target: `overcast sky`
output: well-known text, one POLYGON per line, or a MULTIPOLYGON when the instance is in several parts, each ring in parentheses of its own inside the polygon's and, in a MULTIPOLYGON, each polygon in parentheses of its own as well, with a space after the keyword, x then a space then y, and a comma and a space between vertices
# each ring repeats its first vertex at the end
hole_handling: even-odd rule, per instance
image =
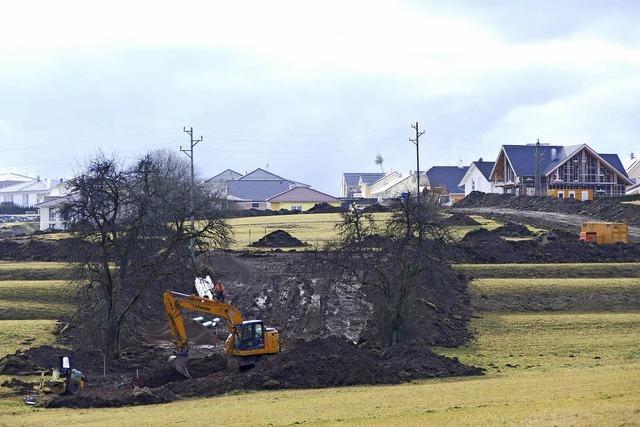
POLYGON ((196 166, 205 178, 228 168, 243 172, 268 165, 270 171, 337 195, 341 173, 376 171, 375 154, 384 156, 384 167, 405 173, 416 166, 410 123, 417 121, 427 131, 421 140, 421 166, 467 164, 480 157, 494 160, 501 144, 547 143, 560 144, 588 143, 598 151, 619 153, 622 158, 640 148, 640 1, 405 1, 270 1, 104 2, 18 1, 3 3, 0 19, 0 170, 57 178, 68 176, 100 149, 127 160, 153 148, 178 149, 189 142, 182 126, 192 126, 205 140, 196 147, 196 166))

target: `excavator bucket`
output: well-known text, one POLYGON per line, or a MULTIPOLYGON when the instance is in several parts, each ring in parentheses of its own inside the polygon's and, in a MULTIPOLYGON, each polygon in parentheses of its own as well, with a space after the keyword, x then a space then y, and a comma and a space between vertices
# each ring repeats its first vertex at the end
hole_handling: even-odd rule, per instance
POLYGON ((172 363, 176 371, 187 378, 191 378, 190 374, 187 367, 187 356, 179 355, 175 356, 171 356, 169 359, 172 363))

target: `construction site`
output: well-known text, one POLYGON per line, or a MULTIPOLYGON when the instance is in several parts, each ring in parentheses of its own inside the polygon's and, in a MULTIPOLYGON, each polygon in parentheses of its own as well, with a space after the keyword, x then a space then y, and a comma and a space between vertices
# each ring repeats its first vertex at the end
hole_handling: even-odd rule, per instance
MULTIPOLYGON (((467 200, 441 216, 456 238, 447 255, 451 263, 440 267, 437 277, 419 288, 414 298, 426 301, 411 313, 410 338, 388 348, 377 341, 376 299, 358 279, 339 281, 319 271, 314 260, 318 252, 310 243, 296 237, 300 215, 257 218, 266 233, 254 242, 237 243, 234 249, 199 254, 200 278, 179 271, 175 280, 149 288, 126 321, 121 358, 106 358, 90 340, 97 326, 91 313, 73 304, 76 285, 67 284, 69 257, 64 236, 55 234, 7 238, 0 240, 3 324, 15 331, 0 360, 4 415, 19 414, 30 408, 107 408, 164 404, 183 399, 208 398, 261 391, 267 396, 280 390, 328 389, 366 385, 391 386, 407 383, 439 388, 445 378, 468 378, 470 388, 520 378, 518 372, 528 372, 526 380, 549 371, 561 376, 567 372, 610 375, 613 365, 628 372, 629 386, 638 381, 637 331, 640 324, 640 244, 634 233, 639 224, 633 216, 628 222, 628 240, 610 244, 602 235, 590 240, 581 237, 580 221, 570 224, 541 215, 538 221, 529 210, 505 213, 501 204, 493 206, 482 197, 473 205, 467 200), (619 347, 582 342, 578 337, 592 326, 619 335, 619 347), (567 348, 552 329, 545 329, 548 321, 566 325, 567 348), (539 335, 530 348, 524 344, 528 333, 518 330, 528 323, 539 335), (557 349, 543 350, 555 339, 557 349), (215 287, 223 282, 223 294, 215 287), (579 318, 582 326, 572 324, 579 318)), ((340 213, 307 214, 325 223, 330 234, 340 213)), ((239 237, 257 220, 253 216, 250 222, 242 218, 230 220, 239 237)))

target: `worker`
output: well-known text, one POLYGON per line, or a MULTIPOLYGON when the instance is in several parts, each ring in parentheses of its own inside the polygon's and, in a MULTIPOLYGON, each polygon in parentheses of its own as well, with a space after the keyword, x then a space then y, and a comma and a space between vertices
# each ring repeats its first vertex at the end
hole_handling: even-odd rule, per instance
POLYGON ((218 301, 223 302, 224 302, 224 287, 223 283, 219 280, 216 280, 214 287, 215 297, 218 301))

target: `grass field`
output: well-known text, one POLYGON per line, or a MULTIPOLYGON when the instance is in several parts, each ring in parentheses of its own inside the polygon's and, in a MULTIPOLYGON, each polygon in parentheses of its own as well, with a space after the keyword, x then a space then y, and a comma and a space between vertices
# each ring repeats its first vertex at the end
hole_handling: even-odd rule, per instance
MULTIPOLYGON (((296 424, 349 425, 426 425, 435 424, 458 425, 532 424, 541 425, 634 425, 640 417, 640 306, 633 310, 623 311, 520 312, 511 310, 477 313, 471 324, 475 339, 462 348, 441 348, 436 351, 486 369, 486 375, 481 377, 429 380, 404 385, 245 393, 235 393, 223 397, 185 400, 163 405, 109 409, 75 410, 47 410, 28 407, 14 397, 0 398, 0 425, 66 424, 115 425, 187 424, 202 425, 291 425, 296 424)), ((549 294, 564 298, 578 295, 586 290, 606 296, 620 291, 637 293, 640 283, 637 277, 615 277, 615 270, 627 274, 639 266, 606 264, 520 265, 463 265, 455 267, 481 279, 473 280, 471 287, 474 299, 480 294, 501 295, 522 293, 537 296, 549 294), (592 274, 591 278, 580 278, 584 274, 592 274)), ((1 355, 12 352, 32 335, 38 343, 52 343, 54 320, 0 320, 1 355)), ((59 304, 65 296, 59 281, 36 283, 4 276, 5 280, 0 282, 0 301, 4 291, 21 295, 32 293, 39 298, 51 294, 50 304, 59 304)), ((62 267, 41 265, 41 269, 55 271, 62 267)), ((18 265, 11 270, 20 276, 18 265)))
POLYGON ((541 278, 549 277, 556 278, 591 277, 591 278, 604 277, 640 277, 640 263, 581 263, 535 264, 518 263, 516 264, 455 264, 453 268, 474 278, 524 278, 528 277, 541 278))

